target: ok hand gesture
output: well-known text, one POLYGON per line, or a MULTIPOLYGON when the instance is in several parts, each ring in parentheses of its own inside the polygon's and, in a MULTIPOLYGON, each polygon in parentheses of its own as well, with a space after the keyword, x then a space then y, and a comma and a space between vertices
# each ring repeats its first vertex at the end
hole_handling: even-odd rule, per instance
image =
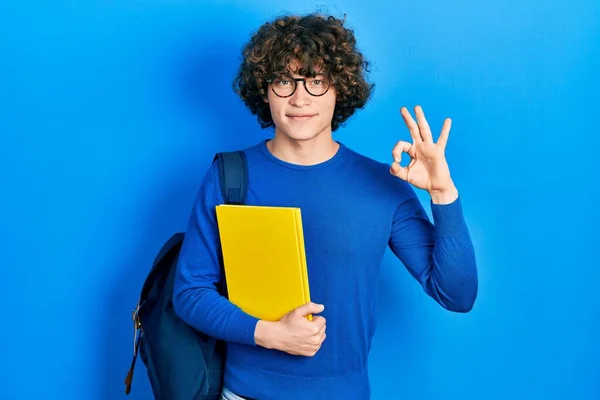
POLYGON ((445 156, 445 150, 451 126, 451 121, 448 117, 444 122, 438 141, 434 142, 430 128, 421 107, 415 107, 416 122, 405 107, 401 108, 401 113, 410 133, 413 143, 399 140, 392 152, 394 160, 391 166, 390 173, 408 182, 414 186, 429 192, 434 203, 450 203, 458 197, 458 192, 452 180, 445 156), (400 165, 402 153, 407 153, 411 160, 405 168, 400 165))

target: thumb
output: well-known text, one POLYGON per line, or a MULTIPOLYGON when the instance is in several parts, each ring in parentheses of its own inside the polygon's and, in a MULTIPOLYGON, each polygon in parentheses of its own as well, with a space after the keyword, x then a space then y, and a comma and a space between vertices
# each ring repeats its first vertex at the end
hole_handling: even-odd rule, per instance
POLYGON ((390 173, 395 176, 403 180, 407 180, 408 178, 408 169, 407 167, 403 167, 397 162, 393 162, 390 168, 390 173))
POLYGON ((322 312, 324 310, 324 306, 322 304, 318 304, 311 302, 309 302, 297 308, 296 311, 303 317, 308 315, 322 312))

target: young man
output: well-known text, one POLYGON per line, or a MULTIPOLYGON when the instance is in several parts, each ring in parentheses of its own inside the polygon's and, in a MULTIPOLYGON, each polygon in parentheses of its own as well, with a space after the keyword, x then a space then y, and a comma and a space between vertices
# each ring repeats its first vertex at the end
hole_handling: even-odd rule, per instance
POLYGON ((367 399, 371 396, 367 367, 372 337, 375 331, 380 263, 388 245, 429 295, 443 307, 454 312, 469 312, 477 295, 478 281, 473 247, 463 215, 457 189, 452 180, 444 153, 450 129, 450 120, 445 121, 439 139, 435 142, 422 110, 416 106, 416 122, 405 107, 401 112, 412 138, 412 143, 401 141, 394 146, 391 166, 360 155, 332 137, 332 133, 369 99, 372 87, 363 76, 368 64, 356 48, 354 34, 338 18, 310 15, 281 18, 261 26, 243 51, 244 58, 235 85, 238 93, 263 127, 274 126, 274 136, 245 150, 249 168, 250 189, 248 204, 301 207, 302 211, 312 303, 303 305, 276 322, 263 321, 247 314, 218 293, 215 287, 222 278, 219 263, 220 247, 214 207, 222 202, 216 166, 209 168, 194 204, 186 238, 181 251, 175 284, 174 307, 180 317, 195 328, 228 342, 223 399, 291 400, 296 399, 367 399), (431 195, 432 224, 428 218, 412 187, 425 190, 431 195), (399 165, 402 152, 412 159, 407 168, 399 165), (304 317, 310 312, 317 315, 311 322, 304 317))

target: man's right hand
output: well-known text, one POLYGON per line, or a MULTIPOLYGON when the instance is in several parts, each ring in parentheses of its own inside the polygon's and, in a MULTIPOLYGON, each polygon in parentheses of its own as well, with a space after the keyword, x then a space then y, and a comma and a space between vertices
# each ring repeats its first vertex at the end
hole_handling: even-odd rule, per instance
POLYGON ((324 306, 310 302, 293 310, 276 322, 271 322, 262 320, 258 322, 255 332, 255 340, 257 345, 267 348, 279 350, 293 355, 314 356, 321 346, 326 336, 326 320, 321 316, 314 317, 310 322, 306 317, 307 315, 320 313, 324 310, 324 306))

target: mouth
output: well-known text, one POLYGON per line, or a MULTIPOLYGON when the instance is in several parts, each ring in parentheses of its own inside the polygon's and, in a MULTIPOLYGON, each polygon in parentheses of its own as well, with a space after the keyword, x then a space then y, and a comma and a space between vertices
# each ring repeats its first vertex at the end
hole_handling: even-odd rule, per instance
POLYGON ((286 115, 290 120, 295 121, 305 121, 310 119, 315 116, 317 115, 315 114, 288 114, 286 115))

